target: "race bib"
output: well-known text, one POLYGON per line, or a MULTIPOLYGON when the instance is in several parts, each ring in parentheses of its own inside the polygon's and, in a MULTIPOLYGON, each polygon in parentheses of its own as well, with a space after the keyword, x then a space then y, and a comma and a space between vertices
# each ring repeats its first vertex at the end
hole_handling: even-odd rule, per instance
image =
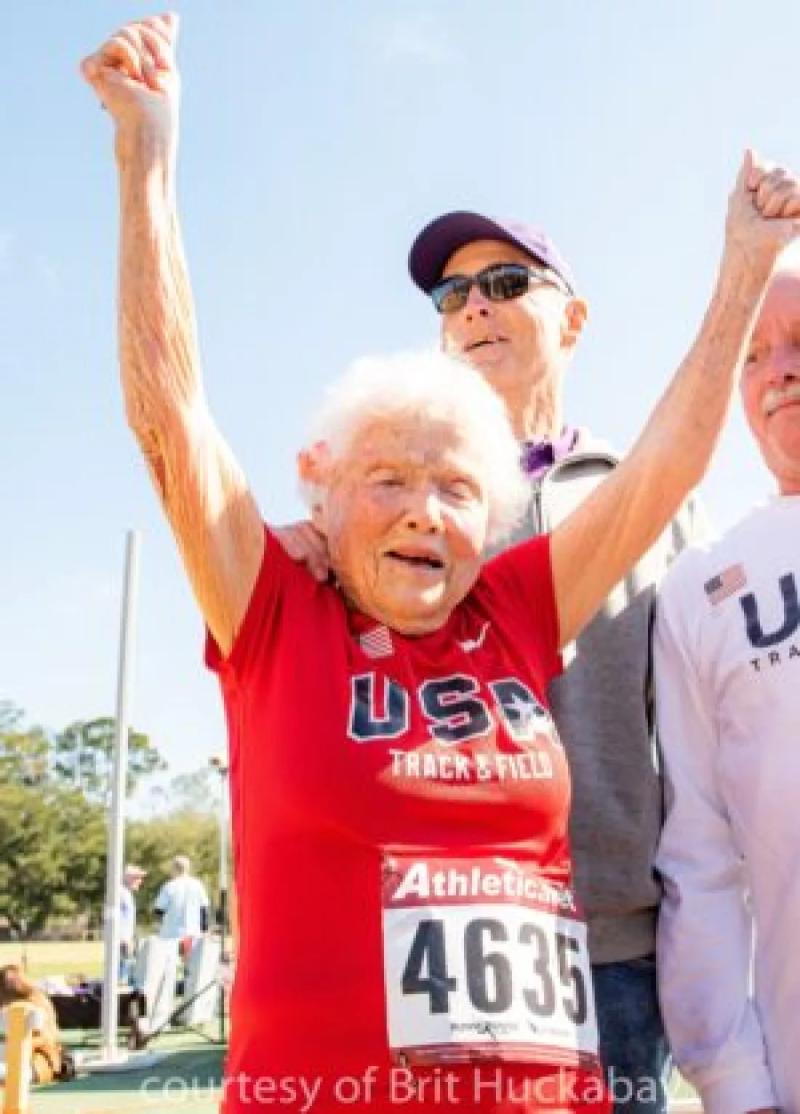
POLYGON ((485 1058, 532 1062, 581 1064, 596 1061, 597 1033, 585 925, 578 919, 570 891, 548 883, 523 863, 497 858, 479 861, 390 855, 384 861, 383 898, 383 935, 388 1037, 391 1049, 409 1062, 466 1061, 485 1058))

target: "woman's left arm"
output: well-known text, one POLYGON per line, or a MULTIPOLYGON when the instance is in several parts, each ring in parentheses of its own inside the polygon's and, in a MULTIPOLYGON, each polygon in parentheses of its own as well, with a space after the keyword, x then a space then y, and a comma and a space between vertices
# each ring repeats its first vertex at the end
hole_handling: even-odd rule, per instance
POLYGON ((573 640, 615 586, 658 537, 705 472, 721 430, 750 336, 775 262, 782 249, 800 235, 800 181, 780 168, 770 169, 754 161, 748 151, 730 200, 723 256, 715 290, 696 341, 662 397, 629 455, 583 504, 552 532, 551 557, 561 647, 573 640))

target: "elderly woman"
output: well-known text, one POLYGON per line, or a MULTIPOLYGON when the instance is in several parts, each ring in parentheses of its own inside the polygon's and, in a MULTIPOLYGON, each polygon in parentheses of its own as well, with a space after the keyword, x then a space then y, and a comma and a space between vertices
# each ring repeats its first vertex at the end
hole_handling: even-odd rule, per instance
POLYGON ((433 355, 362 363, 333 391, 300 467, 315 523, 327 539, 335 581, 321 584, 287 558, 262 520, 246 482, 209 415, 201 384, 190 293, 174 198, 178 90, 174 16, 128 25, 83 63, 84 74, 114 119, 121 194, 121 367, 128 417, 144 454, 209 630, 207 660, 220 676, 229 723, 237 888, 240 899, 241 939, 225 1100, 227 1114, 276 1103, 297 1110, 424 1108, 450 1103, 480 1110, 571 1111, 602 1108, 585 934, 571 892, 567 841, 568 770, 545 705, 545 686, 559 667, 559 654, 639 555, 652 543, 707 465, 765 283, 782 244, 794 236, 800 195, 795 179, 747 161, 733 193, 718 286, 696 343, 626 462, 555 532, 482 564, 485 547, 512 524, 522 502, 516 444, 497 397, 471 369, 433 355))

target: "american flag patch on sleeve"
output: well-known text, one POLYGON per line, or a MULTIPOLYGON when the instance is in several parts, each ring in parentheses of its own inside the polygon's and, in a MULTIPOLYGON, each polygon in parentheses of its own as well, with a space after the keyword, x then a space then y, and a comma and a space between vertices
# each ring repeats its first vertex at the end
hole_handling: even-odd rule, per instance
POLYGON ((727 568, 707 581, 704 586, 705 593, 713 607, 746 586, 746 575, 742 564, 736 564, 727 568))

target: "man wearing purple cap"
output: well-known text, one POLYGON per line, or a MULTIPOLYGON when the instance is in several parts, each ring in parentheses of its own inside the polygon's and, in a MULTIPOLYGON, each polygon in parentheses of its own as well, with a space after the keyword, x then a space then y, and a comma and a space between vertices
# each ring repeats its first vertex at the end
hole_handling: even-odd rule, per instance
MULTIPOLYGON (((662 791, 655 744, 650 683, 650 635, 655 587, 675 554, 701 532, 691 505, 613 595, 573 648, 564 674, 554 682, 549 694, 553 713, 569 756, 573 783, 571 834, 577 888, 587 914, 602 1050, 617 1111, 658 1113, 666 1109, 665 1080, 670 1062, 658 1003, 654 957, 656 916, 661 894, 652 866, 662 818, 662 791)), ((587 316, 586 303, 578 296, 572 272, 552 241, 540 230, 518 222, 491 219, 471 212, 451 212, 428 224, 414 241, 409 258, 411 276, 440 312, 442 347, 472 363, 505 400, 521 444, 523 465, 531 479, 530 512, 513 541, 551 530, 616 465, 618 458, 584 431, 568 426, 563 417, 563 379, 587 316)))

